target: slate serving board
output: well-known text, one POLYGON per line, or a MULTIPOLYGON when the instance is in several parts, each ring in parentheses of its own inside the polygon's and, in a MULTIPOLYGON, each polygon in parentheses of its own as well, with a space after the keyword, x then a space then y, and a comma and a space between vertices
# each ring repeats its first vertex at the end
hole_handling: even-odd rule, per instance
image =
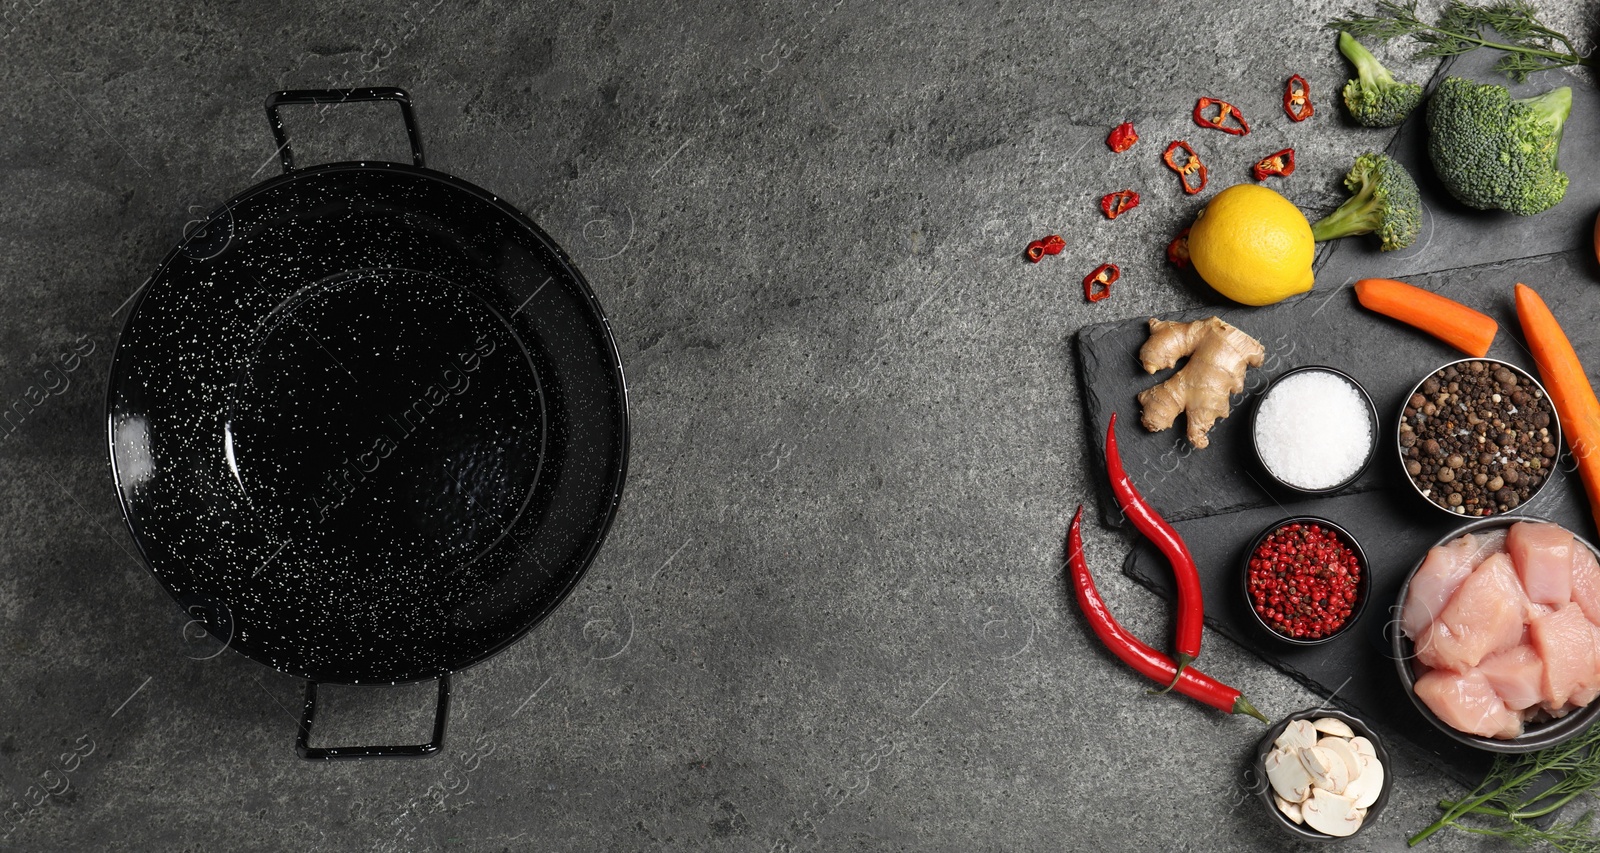
MULTIPOLYGON (((1600 365, 1600 335, 1591 321, 1600 298, 1600 274, 1590 249, 1596 210, 1600 208, 1600 91, 1563 72, 1544 72, 1512 90, 1514 96, 1533 95, 1564 84, 1573 86, 1574 106, 1562 142, 1560 161, 1572 183, 1559 205, 1534 217, 1472 210, 1454 201, 1434 180, 1424 147, 1424 110, 1419 108, 1386 144, 1376 130, 1375 147, 1385 147, 1417 178, 1425 207, 1424 229, 1415 246, 1383 254, 1369 236, 1334 240, 1319 253, 1313 292, 1265 309, 1220 304, 1162 318, 1189 320, 1216 315, 1258 338, 1268 351, 1265 367, 1248 373, 1246 393, 1233 398, 1237 413, 1211 430, 1212 447, 1196 452, 1183 437, 1182 427, 1151 434, 1138 425, 1137 393, 1164 380, 1171 372, 1148 377, 1138 365, 1137 352, 1147 336, 1147 317, 1084 326, 1075 336, 1080 385, 1085 402, 1086 426, 1095 461, 1103 458, 1105 424, 1114 410, 1122 413, 1118 438, 1126 469, 1153 506, 1173 521, 1268 505, 1273 498, 1251 476, 1240 453, 1247 440, 1247 410, 1252 394, 1285 369, 1323 363, 1346 371, 1365 384, 1386 420, 1405 391, 1432 368, 1460 356, 1452 349, 1410 329, 1360 309, 1350 285, 1364 277, 1398 278, 1442 293, 1495 316, 1503 328, 1491 356, 1529 367, 1511 307, 1512 285, 1520 275, 1552 305, 1587 365, 1600 365), (1422 273, 1469 268, 1581 249, 1560 271, 1515 263, 1497 278, 1490 269, 1426 276, 1422 273)), ((1488 69, 1496 57, 1492 51, 1477 51, 1446 62, 1434 80, 1453 75, 1505 83, 1488 69)), ((1102 523, 1121 527, 1122 520, 1107 490, 1101 488, 1102 523)), ((1350 493, 1372 490, 1378 482, 1371 471, 1344 491, 1350 493)))

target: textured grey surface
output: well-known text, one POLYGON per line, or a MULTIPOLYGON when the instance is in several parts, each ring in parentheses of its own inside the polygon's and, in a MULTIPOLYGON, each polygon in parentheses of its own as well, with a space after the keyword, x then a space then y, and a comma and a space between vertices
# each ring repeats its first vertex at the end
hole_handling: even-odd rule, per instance
MULTIPOLYGON (((1198 301, 1160 263, 1166 239, 1200 202, 1180 196, 1155 158, 1166 139, 1199 136, 1188 115, 1199 94, 1235 100, 1260 128, 1213 161, 1213 188, 1244 179, 1248 162, 1293 141, 1302 165, 1283 190, 1309 212, 1337 203, 1337 177, 1373 137, 1343 123, 1332 94, 1347 73, 1321 24, 1344 4, 1259 2, 1026 6, 887 3, 518 6, 475 2, 218 4, 189 9, 28 0, 0 12, 0 402, 43 398, 0 444, 0 786, 24 811, 0 849, 931 850, 1274 850, 1286 846, 1239 784, 1258 726, 1170 697, 1145 697, 1141 682, 1099 650, 1064 593, 1059 545, 1072 508, 1092 495, 1069 337, 1084 323, 1192 307, 1198 301), (132 553, 109 481, 101 414, 102 385, 125 302, 190 221, 277 168, 260 101, 274 88, 379 84, 411 90, 434 166, 493 190, 527 212, 575 255, 611 315, 629 372, 635 420, 632 477, 612 538, 572 601, 510 651, 462 674, 448 755, 424 762, 312 765, 291 750, 299 684, 198 638, 132 553), (1280 120, 1278 86, 1295 70, 1311 80, 1320 114, 1303 127, 1280 120), (1086 307, 1078 279, 1111 258, 1125 270, 1114 299, 1086 307), (1094 206, 1101 193, 1136 183, 1148 191, 1139 210, 1108 223, 1094 206), (1033 268, 1017 258, 1029 238, 1064 233, 1067 253, 1033 268), (1126 118, 1145 136, 1130 154, 1112 158, 1100 140, 1126 118), (94 350, 63 378, 56 355, 92 341, 94 350)), ((303 162, 400 154, 391 114, 354 108, 288 117, 303 162)), ((328 690, 328 739, 422 734, 431 697, 426 685, 390 691, 328 690)), ((1380 823, 1344 849, 1395 850, 1455 788, 1398 748, 1395 795, 1380 823)), ((1277 714, 1315 704, 1297 684, 1213 634, 1204 666, 1277 714)), ((1166 606, 1116 572, 1126 539, 1091 528, 1088 554, 1118 615, 1148 638, 1165 630, 1166 606)), ((1431 850, 1492 849, 1493 843, 1445 835, 1431 850)), ((1554 22, 1587 33, 1583 13, 1562 7, 1554 22)), ((1421 80, 1432 66, 1396 61, 1400 74, 1421 80)))

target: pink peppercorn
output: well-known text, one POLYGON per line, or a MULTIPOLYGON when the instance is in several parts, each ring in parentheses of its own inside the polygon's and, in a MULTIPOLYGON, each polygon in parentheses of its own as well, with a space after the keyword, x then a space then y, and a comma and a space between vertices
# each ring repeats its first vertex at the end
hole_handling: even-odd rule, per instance
POLYGON ((1352 614, 1357 601, 1361 570, 1357 554, 1345 544, 1338 533, 1319 524, 1291 523, 1273 531, 1256 548, 1249 559, 1247 586, 1251 606, 1266 624, 1281 635, 1300 640, 1314 640, 1329 636, 1343 627, 1352 614))

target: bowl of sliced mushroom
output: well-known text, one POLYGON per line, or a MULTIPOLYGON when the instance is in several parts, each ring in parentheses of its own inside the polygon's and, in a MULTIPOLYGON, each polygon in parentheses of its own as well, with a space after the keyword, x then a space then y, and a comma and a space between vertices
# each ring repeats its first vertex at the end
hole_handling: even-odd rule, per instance
POLYGON ((1305 840, 1327 841, 1350 837, 1375 821, 1388 799, 1391 785, 1388 752, 1368 726, 1348 714, 1328 709, 1312 709, 1292 715, 1274 725, 1257 745, 1252 786, 1278 824, 1295 837, 1305 840))

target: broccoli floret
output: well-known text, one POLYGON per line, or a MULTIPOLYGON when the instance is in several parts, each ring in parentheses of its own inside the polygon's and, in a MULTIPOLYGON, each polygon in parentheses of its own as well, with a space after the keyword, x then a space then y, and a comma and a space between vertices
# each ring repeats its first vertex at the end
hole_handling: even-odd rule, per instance
POLYGON ((1354 194, 1335 211, 1312 226, 1314 240, 1321 241, 1359 234, 1378 233, 1382 251, 1401 249, 1413 244, 1419 232, 1421 221, 1421 205, 1417 184, 1400 163, 1382 154, 1366 153, 1359 156, 1345 178, 1345 187, 1354 194))
POLYGON ((1434 170, 1447 190, 1465 205, 1481 209, 1503 209, 1519 215, 1532 215, 1561 202, 1570 181, 1557 167, 1557 156, 1564 126, 1573 105, 1570 87, 1562 87, 1532 98, 1513 100, 1505 87, 1452 77, 1443 81, 1432 96, 1427 109, 1428 149, 1434 170))
POLYGON ((1389 127, 1401 124, 1408 113, 1420 103, 1423 95, 1423 88, 1419 84, 1398 82, 1376 57, 1347 32, 1341 32, 1338 41, 1339 50, 1356 68, 1358 77, 1349 81, 1343 89, 1343 95, 1346 106, 1357 122, 1367 127, 1389 127))

